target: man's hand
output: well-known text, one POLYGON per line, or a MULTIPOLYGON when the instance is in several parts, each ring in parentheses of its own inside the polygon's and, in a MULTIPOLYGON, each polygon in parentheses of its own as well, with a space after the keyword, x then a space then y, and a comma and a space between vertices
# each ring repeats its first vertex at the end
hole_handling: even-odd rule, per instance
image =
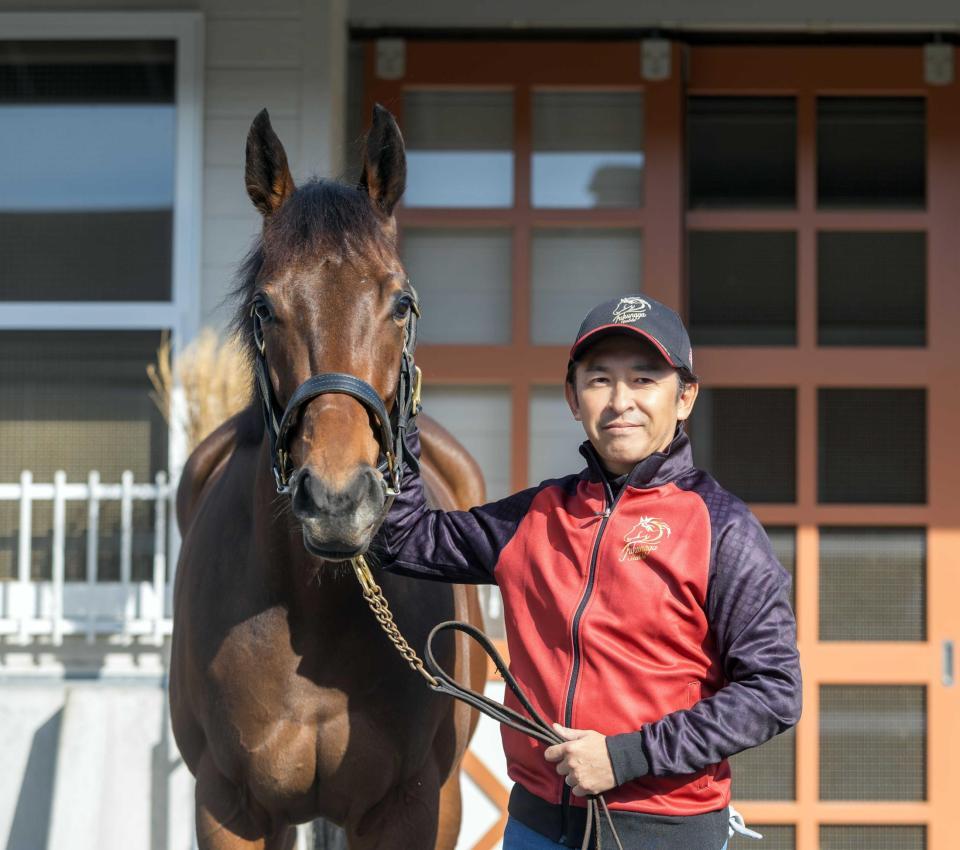
POLYGON ((553 729, 567 741, 551 746, 545 750, 544 755, 547 761, 556 763, 556 772, 566 777, 565 782, 571 788, 574 795, 581 797, 602 793, 614 787, 616 782, 605 741, 605 736, 595 731, 570 729, 554 722, 553 729))

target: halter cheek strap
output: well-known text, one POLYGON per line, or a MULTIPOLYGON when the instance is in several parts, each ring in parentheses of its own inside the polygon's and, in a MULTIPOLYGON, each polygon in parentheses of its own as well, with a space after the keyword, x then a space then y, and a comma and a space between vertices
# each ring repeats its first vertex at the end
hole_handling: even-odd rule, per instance
POLYGON ((332 393, 349 395, 357 400, 368 410, 376 424, 375 432, 384 459, 378 464, 385 495, 391 501, 399 494, 404 461, 418 472, 420 464, 413 455, 405 456, 405 432, 420 409, 421 372, 414 362, 413 353, 416 337, 416 324, 420 314, 418 305, 413 302, 406 328, 395 402, 392 413, 388 413, 382 399, 367 382, 347 373, 324 373, 310 377, 297 387, 284 409, 276 400, 265 357, 265 345, 260 317, 254 303, 250 312, 253 323, 253 334, 257 349, 255 371, 261 399, 265 427, 270 441, 272 468, 278 493, 289 493, 291 476, 288 441, 299 419, 302 407, 320 395, 332 393))

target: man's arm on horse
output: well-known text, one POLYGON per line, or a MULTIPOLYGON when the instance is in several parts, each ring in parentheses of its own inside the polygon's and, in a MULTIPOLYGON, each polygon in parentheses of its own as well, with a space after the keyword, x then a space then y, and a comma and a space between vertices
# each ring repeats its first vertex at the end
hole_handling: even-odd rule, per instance
MULTIPOLYGON (((460 583, 496 583, 493 572, 502 549, 513 536, 538 489, 531 488, 505 498, 463 511, 430 510, 427 505, 422 478, 406 464, 401 488, 371 547, 371 552, 380 567, 388 571, 413 577, 460 583)), ((420 457, 420 431, 413 427, 408 430, 405 442, 408 451, 420 457)))

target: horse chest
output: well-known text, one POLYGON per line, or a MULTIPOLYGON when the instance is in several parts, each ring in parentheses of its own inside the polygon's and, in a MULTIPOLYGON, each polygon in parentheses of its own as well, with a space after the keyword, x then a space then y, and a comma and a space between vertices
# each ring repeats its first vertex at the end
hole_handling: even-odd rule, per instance
POLYGON ((364 798, 378 799, 403 771, 408 758, 404 744, 410 738, 391 735, 386 722, 371 706, 377 704, 376 698, 365 698, 348 676, 357 663, 331 652, 332 660, 321 669, 292 650, 289 630, 280 626, 281 613, 268 613, 230 630, 209 670, 211 716, 219 717, 216 730, 208 730, 208 739, 225 771, 249 787, 258 800, 270 808, 297 810, 312 806, 319 795, 330 801, 364 798))

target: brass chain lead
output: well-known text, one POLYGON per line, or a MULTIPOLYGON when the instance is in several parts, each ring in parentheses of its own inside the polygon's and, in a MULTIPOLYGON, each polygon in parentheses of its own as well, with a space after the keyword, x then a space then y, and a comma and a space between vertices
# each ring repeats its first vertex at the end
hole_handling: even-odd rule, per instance
POLYGON ((439 685, 439 680, 426 670, 423 662, 399 631, 382 590, 374 579, 364 555, 352 559, 351 563, 365 599, 376 619, 387 636, 412 669, 424 678, 433 689, 439 685))

